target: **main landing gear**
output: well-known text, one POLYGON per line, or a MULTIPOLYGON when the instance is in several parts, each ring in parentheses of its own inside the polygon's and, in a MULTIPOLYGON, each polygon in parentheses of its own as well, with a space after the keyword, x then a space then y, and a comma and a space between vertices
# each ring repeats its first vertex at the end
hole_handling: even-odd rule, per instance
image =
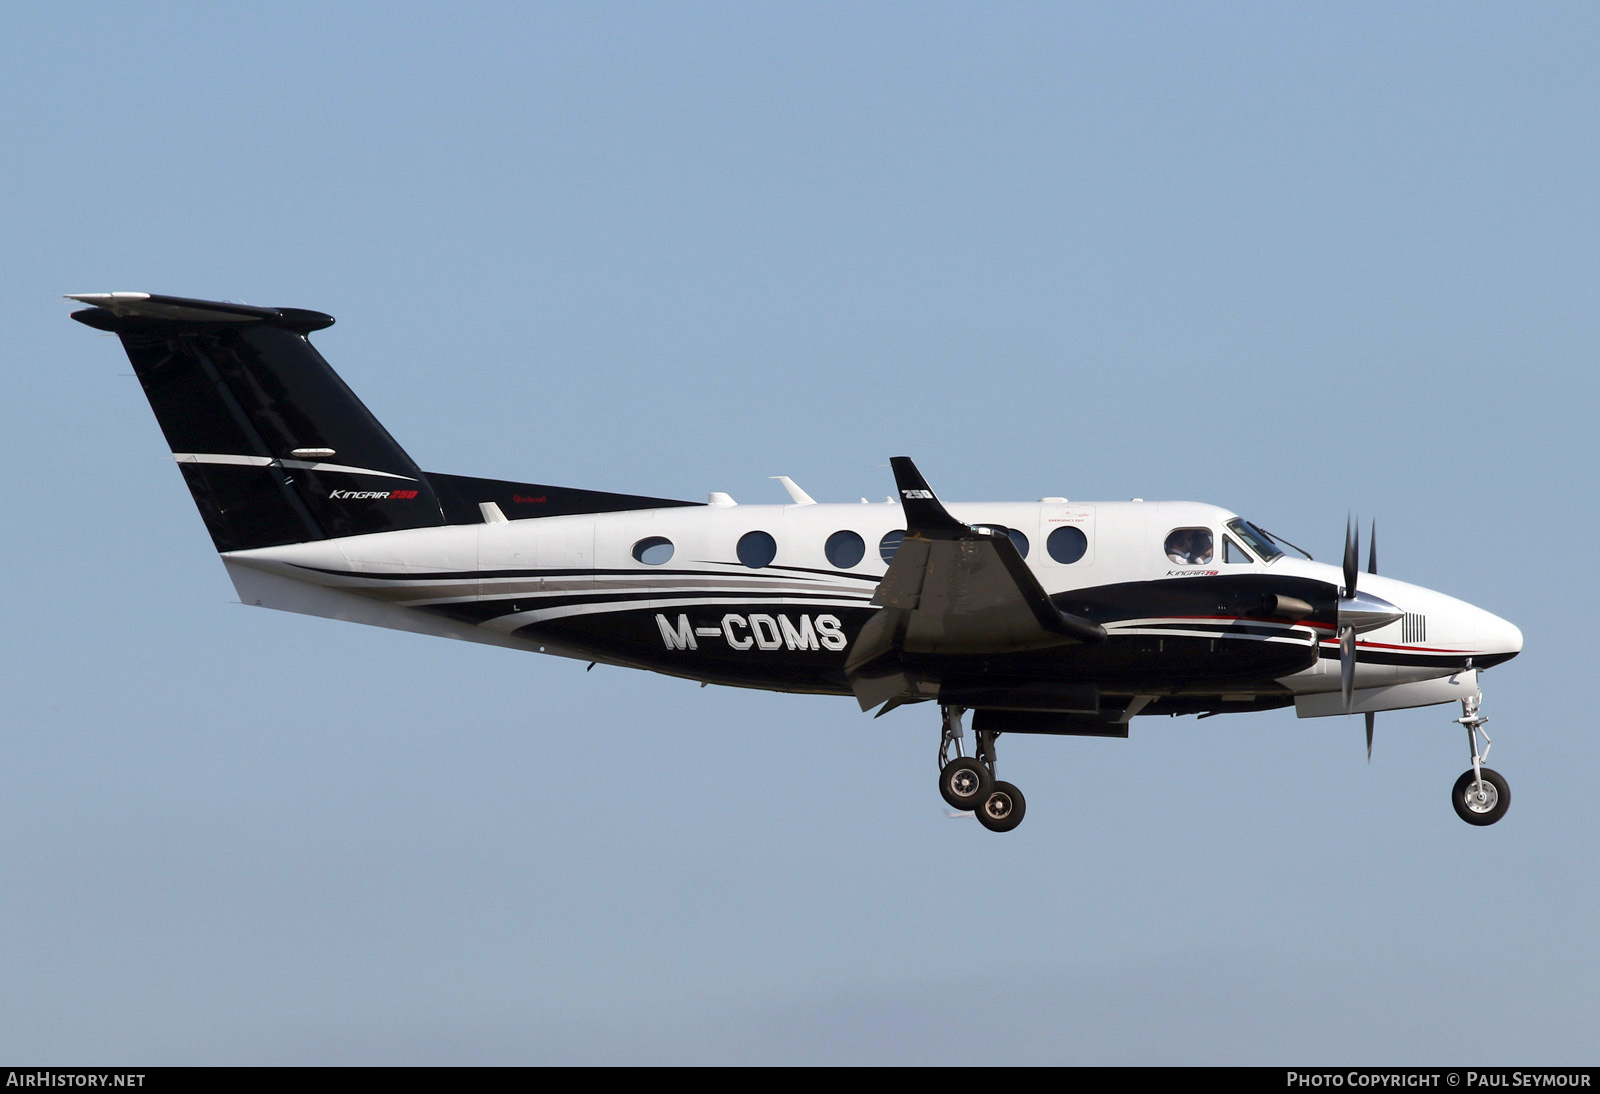
POLYGON ((1489 720, 1478 713, 1480 698, 1475 695, 1462 700, 1463 717, 1455 720, 1467 728, 1473 766, 1458 778, 1452 791, 1452 804, 1459 817, 1469 824, 1484 826, 1494 824, 1504 816, 1510 804, 1509 786, 1502 776, 1483 765, 1492 742, 1482 727, 1489 720), (1478 740, 1481 733, 1485 747, 1479 753, 1478 740))
POLYGON ((994 744, 995 732, 976 732, 976 756, 967 758, 963 751, 964 731, 961 720, 965 712, 963 707, 949 705, 941 707, 944 716, 939 754, 940 777, 939 786, 941 795, 948 804, 960 811, 971 811, 985 828, 999 833, 1015 829, 1024 819, 1026 804, 1021 791, 1011 783, 994 778, 995 755, 994 744))

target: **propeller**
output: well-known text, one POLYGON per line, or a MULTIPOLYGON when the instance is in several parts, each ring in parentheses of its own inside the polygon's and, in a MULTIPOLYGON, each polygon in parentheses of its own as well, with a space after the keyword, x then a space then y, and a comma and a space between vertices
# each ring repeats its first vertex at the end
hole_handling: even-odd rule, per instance
POLYGON ((1359 530, 1355 525, 1352 517, 1347 516, 1347 530, 1343 561, 1344 590, 1343 595, 1346 599, 1353 598, 1357 591, 1359 548, 1359 530))
MULTIPOLYGON (((1375 517, 1371 523, 1369 538, 1369 549, 1367 573, 1374 575, 1378 573, 1376 563, 1376 524, 1375 517)), ((1365 715, 1365 725, 1367 752, 1367 758, 1370 764, 1372 753, 1376 716, 1376 711, 1367 711, 1365 715)))
MULTIPOLYGON (((1341 668, 1343 676, 1345 706, 1348 712, 1353 696, 1353 664, 1346 670, 1344 651, 1346 646, 1341 641, 1341 668)), ((1359 553, 1358 549, 1351 551, 1349 542, 1351 527, 1347 520, 1347 547, 1345 563, 1345 571, 1347 582, 1351 589, 1346 595, 1353 595, 1354 575, 1354 561, 1359 553)), ((1376 716, 1376 711, 1367 711, 1364 716, 1367 753, 1367 758, 1370 764, 1372 754, 1376 716)), ((1374 518, 1371 524, 1367 572, 1376 576, 1376 523, 1374 518)), ((1354 632, 1352 627, 1345 632, 1350 636, 1351 655, 1350 659, 1353 663, 1354 632)))
MULTIPOLYGON (((1358 590, 1360 543, 1359 528, 1354 518, 1347 518, 1346 540, 1343 558, 1343 573, 1344 585, 1338 608, 1337 630, 1339 635, 1341 670, 1341 690, 1346 712, 1352 712, 1356 658, 1356 633, 1381 627, 1400 617, 1402 612, 1390 602, 1358 590)), ((1370 575, 1377 575, 1376 552, 1376 520, 1371 525, 1367 570, 1370 575)))
MULTIPOLYGON (((1341 611, 1339 642, 1340 647, 1341 687, 1344 708, 1347 713, 1352 711, 1356 653, 1355 643, 1356 633, 1354 622, 1346 622, 1341 611)), ((1344 587, 1340 602, 1353 601, 1357 593, 1359 549, 1359 531, 1352 516, 1347 515, 1346 538, 1343 557, 1343 569, 1344 587)))

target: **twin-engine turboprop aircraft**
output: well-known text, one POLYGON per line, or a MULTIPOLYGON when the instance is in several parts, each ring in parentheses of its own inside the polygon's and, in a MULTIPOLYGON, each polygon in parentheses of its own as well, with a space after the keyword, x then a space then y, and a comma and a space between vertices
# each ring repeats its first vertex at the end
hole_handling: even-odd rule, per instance
POLYGON ((1496 823, 1510 804, 1506 780, 1486 767, 1479 673, 1521 651, 1518 628, 1463 601, 1377 574, 1375 544, 1360 574, 1358 535, 1348 526, 1342 567, 1288 556, 1273 536, 1217 506, 1171 502, 942 504, 909 458, 893 458, 898 503, 820 505, 785 478, 793 505, 745 506, 717 493, 705 504, 421 471, 309 343, 307 335, 334 322, 323 313, 132 293, 74 295, 88 306, 72 318, 120 337, 230 577, 244 603, 632 667, 718 684, 855 697, 863 711, 931 701, 941 707, 940 793, 995 832, 1019 825, 1026 803, 1015 785, 995 779, 995 741, 1003 732, 1126 737, 1133 716, 1231 713, 1293 706, 1301 718, 1363 712, 1370 758, 1375 711, 1460 702, 1472 763, 1451 792, 1456 813, 1476 826, 1496 823), (967 711, 975 748, 965 750, 967 711))

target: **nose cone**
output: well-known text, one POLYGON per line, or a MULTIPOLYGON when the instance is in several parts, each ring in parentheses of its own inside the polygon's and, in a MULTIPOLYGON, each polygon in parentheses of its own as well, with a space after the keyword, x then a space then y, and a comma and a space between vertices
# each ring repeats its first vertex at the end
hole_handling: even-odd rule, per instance
POLYGON ((1480 611, 1475 621, 1476 645, 1484 654, 1477 660, 1480 667, 1487 667, 1507 661, 1514 657, 1522 650, 1523 642, 1522 632, 1513 624, 1491 613, 1480 611))

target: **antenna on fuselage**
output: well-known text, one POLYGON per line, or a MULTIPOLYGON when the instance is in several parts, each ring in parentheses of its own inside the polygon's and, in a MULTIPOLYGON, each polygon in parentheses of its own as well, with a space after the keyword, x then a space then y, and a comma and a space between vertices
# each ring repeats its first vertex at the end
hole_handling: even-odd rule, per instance
POLYGON ((788 493, 794 503, 798 505, 812 505, 817 504, 815 500, 787 476, 770 476, 770 478, 780 482, 788 493))

